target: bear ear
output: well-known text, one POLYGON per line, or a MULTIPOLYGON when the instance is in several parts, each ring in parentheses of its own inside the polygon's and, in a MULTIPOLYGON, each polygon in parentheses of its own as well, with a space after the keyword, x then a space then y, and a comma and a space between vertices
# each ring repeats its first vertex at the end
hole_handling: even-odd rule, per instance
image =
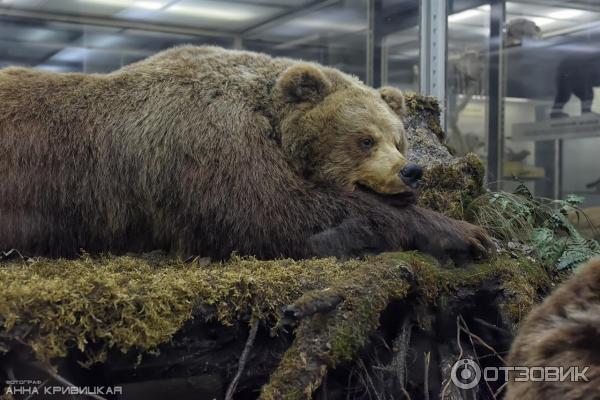
POLYGON ((398 116, 402 117, 405 113, 406 109, 404 97, 403 93, 399 89, 392 87, 387 86, 379 89, 379 92, 382 98, 398 116))
POLYGON ((315 66, 308 64, 299 64, 287 68, 281 75, 278 80, 277 84, 281 91, 285 99, 289 102, 317 102, 323 99, 327 94, 331 87, 331 83, 323 73, 315 66))

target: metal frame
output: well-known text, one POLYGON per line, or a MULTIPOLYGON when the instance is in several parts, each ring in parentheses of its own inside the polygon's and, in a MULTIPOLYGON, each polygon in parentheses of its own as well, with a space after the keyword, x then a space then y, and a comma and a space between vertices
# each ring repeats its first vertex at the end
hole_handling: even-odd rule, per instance
POLYGON ((447 101, 446 94, 446 73, 447 51, 447 2, 438 0, 421 0, 420 19, 420 92, 425 95, 433 96, 437 98, 439 102, 441 111, 440 120, 444 132, 446 128, 446 122, 445 113, 447 101))
POLYGON ((367 6, 367 23, 366 48, 366 84, 370 86, 374 86, 373 80, 374 68, 375 46, 375 39, 374 35, 375 25, 375 0, 369 0, 367 6))
POLYGON ((490 34, 488 60, 488 88, 489 100, 487 112, 488 127, 487 138, 487 165, 486 172, 487 176, 486 180, 489 184, 491 190, 497 190, 499 187, 499 181, 502 177, 502 160, 504 152, 503 128, 504 114, 504 85, 506 80, 504 79, 503 28, 506 17, 506 5, 504 0, 492 0, 490 11, 490 34))
POLYGON ((366 84, 373 87, 378 87, 382 85, 382 46, 383 38, 381 29, 382 27, 382 0, 368 0, 367 17, 368 27, 367 31, 366 56, 366 84))

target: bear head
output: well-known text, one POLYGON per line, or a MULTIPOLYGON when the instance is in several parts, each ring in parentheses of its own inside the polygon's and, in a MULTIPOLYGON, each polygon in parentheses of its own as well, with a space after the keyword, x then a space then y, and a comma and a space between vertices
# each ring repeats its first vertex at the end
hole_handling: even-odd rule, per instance
POLYGON ((408 144, 405 129, 401 119, 405 109, 403 95, 398 89, 387 87, 378 91, 368 87, 358 80, 336 70, 311 64, 296 64, 286 69, 279 77, 276 88, 285 105, 286 109, 279 128, 283 150, 290 164, 302 175, 313 182, 331 184, 346 190, 361 188, 384 194, 410 193, 416 187, 421 176, 421 169, 413 164, 409 164, 405 156, 408 144))

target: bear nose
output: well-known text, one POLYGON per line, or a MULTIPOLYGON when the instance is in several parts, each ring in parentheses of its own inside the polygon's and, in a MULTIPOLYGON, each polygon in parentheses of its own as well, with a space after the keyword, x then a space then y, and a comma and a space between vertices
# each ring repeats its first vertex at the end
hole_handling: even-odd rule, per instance
POLYGON ((400 175, 403 182, 410 187, 414 189, 418 187, 419 181, 422 178, 423 172, 422 168, 418 165, 413 163, 409 163, 400 171, 400 175))

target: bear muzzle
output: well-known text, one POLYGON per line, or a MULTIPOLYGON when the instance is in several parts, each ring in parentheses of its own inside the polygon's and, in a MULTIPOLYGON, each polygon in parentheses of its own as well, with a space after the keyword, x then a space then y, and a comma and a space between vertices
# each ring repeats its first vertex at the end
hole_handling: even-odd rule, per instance
POLYGON ((417 189, 419 187, 420 181, 423 175, 423 171, 421 167, 414 163, 409 163, 400 170, 400 177, 405 184, 409 187, 413 189, 417 189))

